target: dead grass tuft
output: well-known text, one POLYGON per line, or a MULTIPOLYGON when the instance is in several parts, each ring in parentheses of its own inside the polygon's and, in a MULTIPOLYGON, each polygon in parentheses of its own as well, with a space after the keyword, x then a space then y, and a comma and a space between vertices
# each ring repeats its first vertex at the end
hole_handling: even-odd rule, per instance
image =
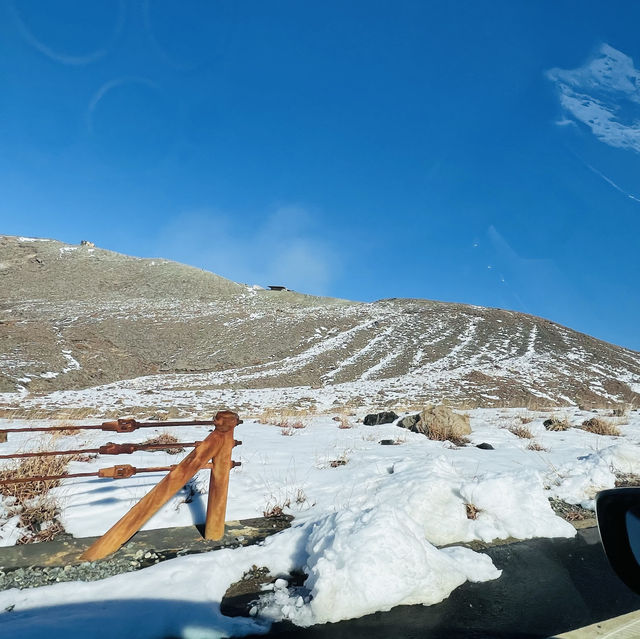
POLYGON ((527 451, 528 450, 539 452, 546 452, 549 450, 537 442, 535 441, 531 441, 527 447, 527 451))
POLYGON ((593 418, 586 420, 582 423, 582 429, 593 434, 609 436, 620 436, 621 434, 619 428, 612 421, 597 417, 593 417, 593 418))
POLYGON ((263 512, 263 516, 267 518, 272 517, 279 517, 283 515, 283 508, 290 506, 290 502, 287 502, 281 506, 277 504, 273 505, 268 505, 266 509, 263 512))
POLYGON ((625 404, 620 406, 613 408, 611 413, 613 417, 627 417, 632 407, 630 404, 625 404))
POLYGON ((346 465, 348 463, 349 459, 347 455, 346 450, 337 458, 328 462, 328 464, 331 468, 335 468, 346 465))
POLYGON ((465 503, 466 509, 466 513, 467 519, 474 520, 476 520, 480 511, 481 510, 474 505, 475 504, 468 503, 466 505, 465 503))
POLYGON ((585 509, 578 505, 571 504, 555 498, 550 498, 549 501, 553 511, 557 515, 570 522, 578 521, 582 521, 587 519, 591 519, 595 517, 595 512, 585 509))
POLYGON ((552 417, 542 422, 546 430, 556 432, 560 432, 565 431, 571 428, 571 425, 567 418, 552 417))
POLYGON ((68 420, 56 425, 61 430, 56 430, 51 432, 51 438, 53 442, 62 437, 77 435, 79 431, 75 429, 67 428, 72 425, 68 420))
POLYGON ((155 437, 150 438, 141 443, 146 444, 167 444, 166 448, 159 448, 151 449, 147 452, 164 452, 171 455, 175 455, 185 452, 184 448, 180 446, 175 446, 179 440, 173 435, 169 433, 163 433, 155 437))
MULTIPOLYGON (((59 507, 55 499, 49 495, 50 490, 59 485, 59 480, 39 480, 29 482, 10 484, 0 484, 0 494, 4 497, 8 519, 18 515, 21 528, 26 532, 19 540, 20 544, 51 540, 64 529, 58 521, 59 507)), ((48 476, 64 474, 70 461, 75 460, 75 456, 52 456, 21 459, 11 465, 0 470, 0 480, 34 476, 48 476)))
POLYGON ((640 475, 632 473, 616 473, 615 487, 636 487, 640 486, 640 475))
POLYGON ((527 427, 523 425, 516 425, 509 428, 508 429, 511 433, 520 438, 529 439, 533 439, 533 435, 527 427))

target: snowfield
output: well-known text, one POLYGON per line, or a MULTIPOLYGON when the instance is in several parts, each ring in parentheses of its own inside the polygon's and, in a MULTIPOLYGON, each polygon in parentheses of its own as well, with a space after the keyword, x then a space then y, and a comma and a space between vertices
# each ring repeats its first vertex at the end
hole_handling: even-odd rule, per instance
MULTIPOLYGON (((302 417, 304 428, 284 428, 247 419, 235 431, 243 443, 232 456, 243 464, 231 474, 227 520, 255 517, 278 508, 295 516, 292 526, 258 545, 178 558, 142 570, 91 583, 69 582, 29 590, 0 592, 0 625, 6 636, 159 638, 164 637, 207 638, 266 632, 273 621, 285 618, 303 626, 357 617, 403 604, 436 604, 466 581, 479 582, 501 578, 490 557, 460 544, 464 542, 575 536, 575 526, 554 514, 549 497, 592 509, 596 492, 614 486, 617 473, 640 474, 640 415, 636 410, 620 421, 621 437, 593 435, 577 427, 594 414, 567 407, 560 412, 574 427, 562 432, 547 431, 542 423, 550 414, 514 409, 477 409, 470 412, 472 433, 465 447, 432 440, 393 425, 367 426, 358 421, 365 413, 349 417, 350 428, 340 428, 332 413, 302 417), (220 601, 227 588, 253 566, 266 566, 278 579, 254 607, 250 618, 227 618, 220 613, 220 601), (140 624, 116 613, 123 600, 154 600, 154 611, 140 624), (508 429, 521 424, 526 414, 533 439, 519 438, 508 429), (297 569, 308 575, 304 588, 289 586, 289 575, 297 569), (479 443, 492 444, 493 451, 475 447, 479 443), (381 440, 393 440, 396 445, 380 445, 381 440), (528 449, 533 440, 542 450, 528 449), (180 601, 188 613, 180 614, 180 601)), ((61 520, 65 530, 77 537, 101 535, 156 483, 163 474, 147 474, 120 481, 94 478, 67 479, 53 491, 61 506, 61 520)), ((87 431, 57 438, 52 445, 61 449, 98 446, 110 440, 140 442, 167 429, 182 441, 204 439, 206 427, 141 429, 129 435, 87 431)), ((201 471, 195 483, 202 489, 190 503, 179 493, 145 527, 188 526, 203 521, 209 471, 201 471)), ((180 457, 161 452, 142 452, 71 463, 68 472, 89 472, 118 463, 152 466, 175 464, 180 457)), ((50 442, 39 434, 13 434, 0 448, 1 453, 31 450, 50 442)), ((0 544, 12 545, 21 534, 16 522, 0 514, 0 544)), ((36 423, 1 421, 2 428, 36 423)))

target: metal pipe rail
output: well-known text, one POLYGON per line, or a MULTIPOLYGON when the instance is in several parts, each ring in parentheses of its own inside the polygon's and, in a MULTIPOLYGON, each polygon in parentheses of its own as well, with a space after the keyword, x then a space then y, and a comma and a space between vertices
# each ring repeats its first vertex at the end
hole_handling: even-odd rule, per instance
MULTIPOLYGON (((97 472, 79 473, 71 473, 56 475, 38 476, 34 476, 15 478, 0 480, 0 485, 51 481, 69 478, 94 477, 116 479, 125 479, 137 474, 145 473, 171 471, 177 467, 177 464, 168 466, 148 467, 139 468, 126 464, 99 469, 97 472)), ((199 470, 206 469, 213 470, 215 464, 209 463, 203 465, 199 470)), ((231 461, 231 468, 241 466, 241 462, 231 461)))
POLYGON ((158 422, 139 422, 132 418, 121 418, 117 420, 104 422, 100 424, 88 425, 77 425, 42 427, 31 427, 0 429, 0 433, 39 432, 55 432, 75 430, 99 430, 109 432, 127 433, 132 432, 140 428, 156 428, 169 427, 192 426, 215 426, 215 420, 166 421, 158 422))
POLYGON ((74 449, 51 451, 38 451, 0 455, 0 459, 17 459, 39 457, 84 454, 116 455, 123 454, 130 454, 142 450, 160 450, 174 448, 179 448, 194 447, 201 443, 199 440, 194 442, 147 443, 136 444, 132 443, 118 444, 111 442, 97 448, 89 449, 74 449))
MULTIPOLYGON (((92 477, 119 479, 124 479, 140 473, 171 471, 176 465, 157 467, 136 468, 130 465, 126 464, 100 469, 96 472, 78 473, 72 473, 56 475, 35 476, 5 479, 0 481, 0 485, 14 484, 34 482, 43 482, 69 478, 92 477)), ((207 464, 202 468, 212 468, 212 464, 207 464)))

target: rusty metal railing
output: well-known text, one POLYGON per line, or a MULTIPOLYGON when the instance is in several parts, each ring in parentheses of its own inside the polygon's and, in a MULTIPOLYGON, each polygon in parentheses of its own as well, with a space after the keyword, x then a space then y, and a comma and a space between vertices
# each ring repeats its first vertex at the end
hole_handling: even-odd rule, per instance
POLYGON ((156 422, 139 422, 132 418, 121 418, 117 420, 104 422, 100 424, 88 425, 71 425, 47 427, 29 427, 0 429, 0 433, 39 432, 54 432, 84 430, 99 430, 108 432, 129 433, 141 428, 177 427, 186 426, 215 426, 215 420, 168 421, 156 422))
POLYGON ((117 465, 88 473, 73 473, 9 478, 0 481, 0 485, 54 480, 79 477, 94 477, 116 479, 125 479, 137 474, 167 471, 167 475, 81 556, 82 560, 94 560, 103 558, 117 550, 201 469, 211 469, 205 529, 205 538, 214 540, 223 537, 230 469, 241 465, 231 460, 232 448, 243 443, 233 438, 234 428, 242 423, 237 414, 230 411, 219 411, 213 420, 202 420, 175 422, 138 422, 133 419, 122 419, 97 425, 0 429, 0 433, 25 432, 48 432, 76 430, 98 430, 128 433, 139 428, 214 425, 214 430, 203 441, 159 443, 131 443, 117 444, 110 442, 98 448, 48 451, 38 451, 0 455, 0 459, 17 459, 64 455, 87 454, 110 455, 129 454, 142 450, 156 450, 193 447, 192 451, 178 465, 138 468, 129 464, 117 465))

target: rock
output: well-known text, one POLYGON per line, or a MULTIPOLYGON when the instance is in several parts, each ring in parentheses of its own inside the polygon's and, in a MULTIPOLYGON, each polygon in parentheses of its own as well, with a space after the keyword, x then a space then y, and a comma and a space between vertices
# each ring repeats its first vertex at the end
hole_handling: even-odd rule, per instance
POLYGON ((491 444, 482 442, 484 443, 477 444, 476 447, 476 448, 486 450, 494 450, 494 448, 491 444))
POLYGON ((414 429, 415 426, 420 419, 419 413, 414 415, 410 415, 403 418, 395 425, 416 432, 414 429))
POLYGON ((364 419, 364 424, 367 425, 372 426, 390 423, 394 422, 399 417, 396 413, 392 411, 385 411, 375 414, 368 414, 364 419))
POLYGON ((395 444, 399 443, 392 439, 382 439, 384 440, 380 440, 379 443, 381 445, 397 445, 395 444))
POLYGON ((397 424, 412 431, 423 434, 432 439, 442 441, 448 440, 454 443, 465 443, 465 436, 471 433, 468 415, 463 415, 456 413, 445 405, 431 406, 426 407, 419 415, 408 416, 397 424))

